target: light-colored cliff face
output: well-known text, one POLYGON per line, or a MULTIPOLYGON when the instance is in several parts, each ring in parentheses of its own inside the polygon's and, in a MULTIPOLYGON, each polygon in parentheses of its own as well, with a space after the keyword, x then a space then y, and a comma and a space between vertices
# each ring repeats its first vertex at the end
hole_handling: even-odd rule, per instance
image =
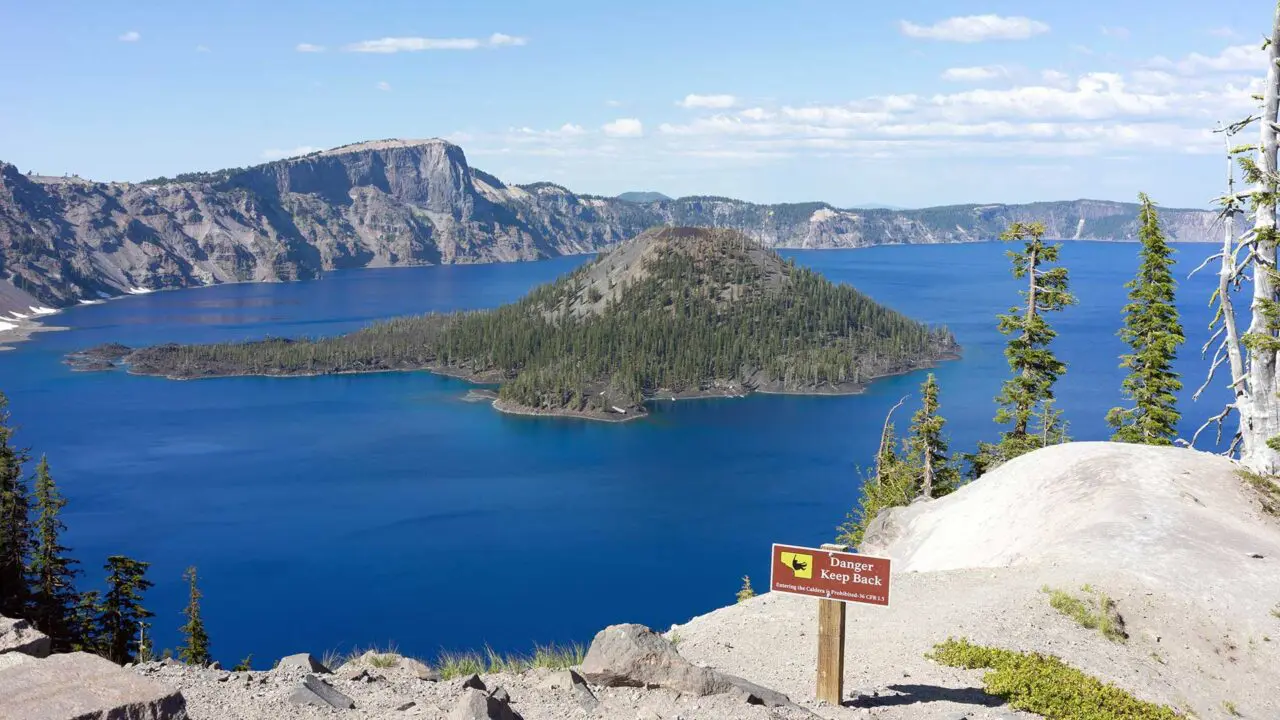
MULTIPOLYGON (((228 282, 294 280, 341 268, 524 260, 602 250, 658 224, 736 228, 771 246, 797 248, 859 247, 889 243, 941 243, 994 238, 1010 220, 1042 220, 1053 237, 1119 239, 1135 236, 1136 205, 1091 201, 1022 205, 956 206, 907 211, 837 209, 823 203, 760 205, 726 198, 692 197, 643 203, 580 195, 548 182, 514 187, 469 166, 461 148, 441 140, 387 140, 355 144, 240 170, 198 174, 177 181, 135 184, 24 176, 16 167, 0 162, 0 283, 15 286, 39 304, 54 307, 125 293, 134 288, 162 289, 228 282)), ((1212 212, 1167 209, 1162 214, 1172 238, 1185 241, 1211 240, 1212 212)), ((0 292, 0 312, 25 308, 6 301, 0 292)))

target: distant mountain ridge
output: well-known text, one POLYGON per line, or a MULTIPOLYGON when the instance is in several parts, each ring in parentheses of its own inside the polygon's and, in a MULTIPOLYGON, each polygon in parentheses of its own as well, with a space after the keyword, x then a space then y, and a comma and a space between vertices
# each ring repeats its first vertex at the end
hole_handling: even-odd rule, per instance
POLYGON ((616 199, 636 203, 648 203, 673 200, 674 199, 662 193, 654 191, 633 191, 619 194, 616 199))
MULTIPOLYGON (((0 313, 36 306, 58 307, 131 292, 242 281, 280 281, 314 277, 328 269, 525 260, 601 251, 659 224, 737 229, 773 248, 851 248, 893 243, 942 243, 993 239, 1012 220, 1045 222, 1049 236, 1080 239, 1135 238, 1137 205, 1090 200, 1009 205, 964 205, 908 210, 843 210, 822 202, 764 205, 724 197, 694 196, 643 203, 576 193, 550 182, 514 186, 469 165, 461 148, 446 141, 389 139, 349 145, 255 166, 131 184, 23 175, 15 166, 0 162, 0 280, 15 289, 0 295, 0 313)), ((1214 212, 1164 208, 1161 213, 1170 236, 1177 241, 1213 241, 1214 212)))

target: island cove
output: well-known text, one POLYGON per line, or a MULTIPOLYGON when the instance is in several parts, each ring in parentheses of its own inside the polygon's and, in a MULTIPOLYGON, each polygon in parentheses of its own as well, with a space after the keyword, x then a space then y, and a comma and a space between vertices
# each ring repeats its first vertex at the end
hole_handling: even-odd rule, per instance
POLYGON ((237 376, 291 376, 424 370, 498 387, 491 394, 478 391, 500 411, 522 414, 568 416, 617 421, 646 416, 646 400, 738 396, 750 393, 845 394, 858 392, 872 379, 918 370, 958 356, 959 347, 948 329, 927 326, 881 305, 849 286, 830 282, 734 230, 666 227, 648 230, 554 282, 539 286, 516 302, 490 310, 393 318, 342 336, 194 345, 165 344, 136 349, 112 343, 67 356, 70 364, 81 370, 107 370, 123 363, 131 373, 182 379, 237 376))

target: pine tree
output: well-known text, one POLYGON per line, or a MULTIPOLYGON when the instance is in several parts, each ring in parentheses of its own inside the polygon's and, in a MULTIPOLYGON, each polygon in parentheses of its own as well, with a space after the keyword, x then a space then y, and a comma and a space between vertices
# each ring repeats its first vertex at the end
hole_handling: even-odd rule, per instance
POLYGON ((12 445, 14 428, 9 425, 10 418, 7 408, 7 398, 0 392, 0 615, 12 617, 26 617, 30 608, 29 576, 27 570, 32 544, 30 517, 30 495, 23 469, 29 458, 28 450, 12 445))
POLYGON ((189 585, 189 602, 183 613, 188 620, 180 629, 184 639, 184 644, 179 650, 179 658, 189 665, 205 666, 212 662, 209 647, 209 639, 203 623, 200 608, 201 593, 197 586, 196 568, 192 566, 185 571, 184 578, 189 585))
POLYGON ((37 518, 35 525, 36 544, 31 565, 34 581, 31 618, 39 630, 51 637, 54 652, 70 651, 78 642, 75 616, 79 598, 74 586, 74 578, 78 573, 73 567, 75 561, 67 557, 68 548, 60 544, 60 536, 65 527, 59 516, 67 502, 59 493, 49 470, 47 458, 42 457, 36 471, 35 496, 37 518))
POLYGON ((958 474, 948 455, 948 443, 942 433, 946 420, 939 415, 939 387, 934 374, 930 373, 921 387, 921 407, 913 416, 907 445, 909 466, 919 473, 918 496, 932 498, 939 497, 953 491, 958 483, 958 474))
POLYGON ((105 653, 103 639, 100 631, 99 620, 102 613, 102 600, 101 593, 96 590, 91 590, 80 593, 77 605, 73 614, 73 634, 76 639, 72 649, 76 651, 82 651, 100 655, 105 653))
POLYGON ((1131 407, 1116 407, 1109 411, 1106 420, 1115 430, 1113 441, 1157 445, 1172 445, 1181 415, 1176 408, 1177 392, 1183 387, 1178 375, 1172 368, 1178 347, 1185 339, 1174 302, 1176 286, 1171 270, 1173 265, 1172 252, 1160 224, 1155 205, 1144 192, 1138 196, 1141 204, 1140 215, 1141 264, 1135 278, 1127 284, 1129 301, 1125 308, 1125 326, 1118 334, 1133 350, 1122 357, 1121 366, 1130 370, 1122 385, 1125 397, 1132 403, 1131 407))
POLYGON ((98 635, 101 645, 100 652, 108 659, 119 664, 135 661, 135 653, 139 645, 138 636, 143 623, 154 614, 142 607, 142 594, 154 584, 144 578, 149 564, 123 556, 115 555, 108 557, 105 567, 107 574, 107 591, 100 602, 97 624, 98 635))
POLYGON ((1044 242, 1044 224, 1015 222, 1001 236, 1002 241, 1023 242, 1023 249, 1007 252, 1013 264, 1013 277, 1027 280, 1027 289, 1019 292, 1025 303, 999 316, 999 331, 1008 337, 1005 354, 1013 376, 1005 382, 996 400, 999 405, 995 421, 1010 428, 1002 432, 998 445, 982 444, 976 459, 971 460, 975 471, 980 473, 998 464, 1043 446, 1052 438, 1059 442, 1066 440, 1065 428, 1048 403, 1054 399, 1053 386, 1067 367, 1053 353, 1049 346, 1056 334, 1045 318, 1046 313, 1058 311, 1077 302, 1068 290, 1068 272, 1066 268, 1051 266, 1059 260, 1060 244, 1044 242))

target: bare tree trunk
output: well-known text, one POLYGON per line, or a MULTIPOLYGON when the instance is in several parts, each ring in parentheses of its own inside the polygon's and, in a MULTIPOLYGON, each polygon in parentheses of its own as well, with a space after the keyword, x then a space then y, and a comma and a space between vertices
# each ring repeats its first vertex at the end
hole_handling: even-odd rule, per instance
MULTIPOLYGON (((1257 165, 1260 175, 1254 189, 1256 202, 1253 238, 1255 258, 1253 278, 1254 286, 1249 334, 1274 338, 1277 334, 1265 312, 1265 306, 1277 300, 1276 273, 1277 250, 1276 225, 1277 122, 1280 118, 1280 87, 1280 6, 1278 4, 1271 38, 1267 48, 1268 64, 1260 129, 1257 165)), ((1266 445, 1269 440, 1280 435, 1280 389, 1277 385, 1277 353, 1273 344, 1266 343, 1250 352, 1248 367, 1248 408, 1241 408, 1241 462, 1253 471, 1272 475, 1280 473, 1280 453, 1266 445)))
MULTIPOLYGON (((1036 315, 1038 298, 1037 292, 1036 271, 1038 264, 1037 250, 1033 249, 1029 251, 1027 260, 1028 266, 1027 272, 1029 280, 1028 295, 1028 304, 1023 332, 1023 338, 1030 347, 1029 335, 1032 322, 1036 315)), ((1019 413, 1015 422, 1014 433, 1019 436, 1025 436, 1027 432, 1032 408, 1019 408, 1019 413)), ((1021 375, 1025 378, 1030 377, 1032 370, 1028 367, 1024 367, 1021 375)))
POLYGON ((923 479, 921 497, 928 498, 932 498, 934 479, 934 473, 932 463, 932 447, 926 442, 924 450, 924 458, 923 479))

